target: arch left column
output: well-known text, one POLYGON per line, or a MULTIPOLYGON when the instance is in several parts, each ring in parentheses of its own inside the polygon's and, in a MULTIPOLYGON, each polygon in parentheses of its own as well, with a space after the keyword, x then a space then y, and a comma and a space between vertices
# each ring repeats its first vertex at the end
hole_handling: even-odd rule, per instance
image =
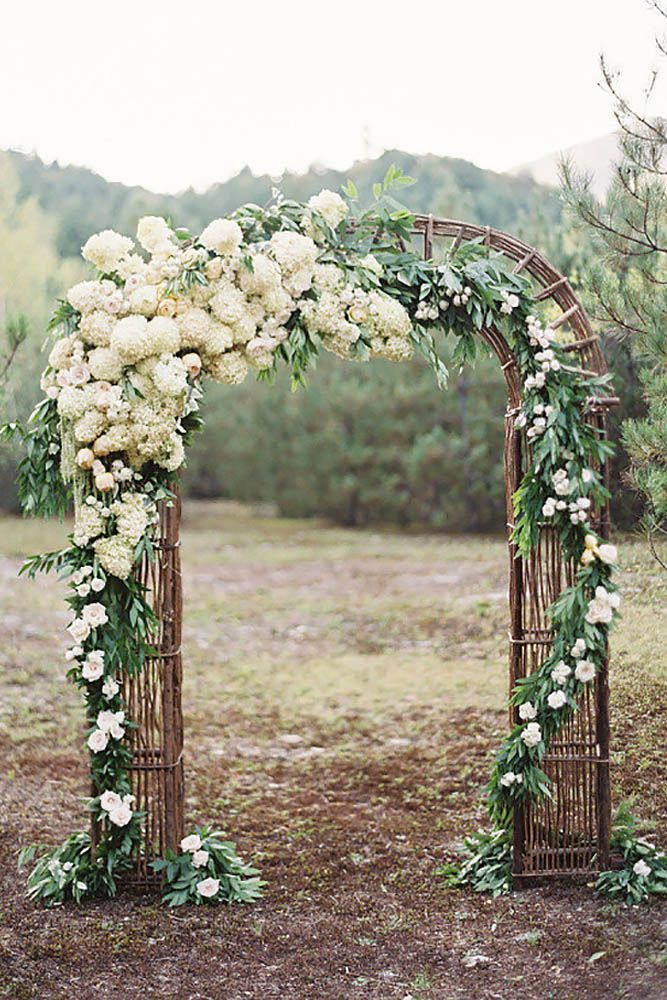
POLYGON ((150 862, 168 849, 176 851, 184 833, 184 794, 181 643, 183 610, 180 541, 181 500, 178 484, 174 484, 175 499, 169 504, 161 502, 154 560, 143 559, 136 574, 146 588, 146 599, 152 605, 158 624, 153 640, 156 656, 146 659, 143 670, 137 676, 125 678, 124 692, 127 715, 137 726, 128 731, 132 753, 131 784, 135 798, 134 809, 142 812, 143 843, 129 881, 146 885, 161 880, 151 871, 150 862))

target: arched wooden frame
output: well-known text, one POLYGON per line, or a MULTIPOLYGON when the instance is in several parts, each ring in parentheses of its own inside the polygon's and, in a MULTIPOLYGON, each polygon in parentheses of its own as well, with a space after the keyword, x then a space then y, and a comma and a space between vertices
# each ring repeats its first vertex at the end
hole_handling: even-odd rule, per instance
MULTIPOLYGON (((135 880, 141 883, 155 881, 148 863, 167 848, 176 849, 184 833, 183 734, 181 707, 181 659, 182 597, 179 550, 180 501, 162 511, 158 557, 152 565, 144 563, 138 571, 149 587, 161 627, 155 642, 160 655, 147 663, 141 676, 125 680, 128 714, 138 725, 131 735, 133 753, 132 782, 137 808, 144 812, 145 848, 136 861, 135 880)), ((607 662, 581 697, 578 709, 549 746, 543 766, 552 781, 552 799, 515 810, 513 872, 515 884, 528 884, 536 878, 592 874, 609 866, 610 822, 608 665, 607 662)), ((508 401, 505 419, 505 471, 510 568, 509 603, 509 691, 519 678, 533 672, 547 656, 551 639, 546 609, 572 581, 576 566, 564 561, 553 528, 543 528, 537 546, 528 559, 523 559, 511 539, 513 510, 512 499, 531 455, 524 433, 514 427, 521 400, 521 379, 511 348, 499 330, 491 326, 480 333, 498 359, 505 379, 508 401)), ((607 367, 592 327, 569 282, 537 250, 504 232, 455 220, 417 216, 413 235, 420 240, 424 258, 432 258, 438 241, 449 239, 454 248, 464 240, 479 239, 514 262, 514 270, 531 276, 537 302, 553 302, 552 330, 568 324, 568 351, 572 351, 582 369, 600 375, 607 367)), ((617 402, 611 397, 591 401, 588 419, 605 433, 607 407, 617 402)), ((605 539, 609 533, 609 505, 592 514, 592 527, 605 539)), ((519 720, 511 709, 510 723, 519 720)))

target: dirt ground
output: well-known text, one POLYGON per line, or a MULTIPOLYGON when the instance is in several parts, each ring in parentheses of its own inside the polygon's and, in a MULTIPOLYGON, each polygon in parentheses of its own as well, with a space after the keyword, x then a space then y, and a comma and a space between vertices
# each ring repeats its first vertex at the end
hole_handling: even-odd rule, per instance
MULTIPOLYGON (((0 996, 23 998, 177 998, 181 1000, 451 1000, 571 1000, 575 998, 653 1000, 667 996, 667 908, 657 902, 635 911, 601 902, 586 885, 535 888, 495 900, 443 886, 433 872, 455 854, 462 835, 485 823, 481 795, 491 756, 504 729, 506 552, 502 540, 346 531, 311 522, 286 521, 234 505, 189 503, 184 527, 186 776, 188 819, 222 827, 269 881, 264 900, 250 907, 164 909, 154 895, 124 895, 112 901, 46 911, 24 899, 24 875, 16 872, 17 848, 31 842, 54 843, 85 823, 81 800, 86 791, 79 694, 64 682, 65 615, 62 585, 48 578, 33 582, 15 579, 22 555, 60 545, 64 528, 5 519, 0 530, 0 996)), ((614 640, 613 679, 614 799, 631 797, 654 838, 667 845, 667 768, 664 751, 667 693, 665 585, 639 540, 624 544, 624 618, 614 640)))

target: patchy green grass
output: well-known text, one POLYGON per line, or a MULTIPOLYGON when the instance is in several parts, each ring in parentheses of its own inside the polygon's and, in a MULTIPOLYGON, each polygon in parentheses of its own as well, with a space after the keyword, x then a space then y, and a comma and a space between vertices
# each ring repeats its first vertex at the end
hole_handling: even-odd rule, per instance
MULTIPOLYGON (((583 887, 542 888, 494 901, 439 886, 432 874, 463 834, 484 822, 480 798, 493 751, 505 728, 507 552, 502 539, 341 530, 317 522, 289 521, 234 504, 188 503, 182 530, 186 613, 184 634, 187 807, 190 820, 215 822, 237 839, 243 854, 255 856, 269 883, 266 901, 251 909, 166 914, 151 898, 124 896, 115 901, 45 913, 22 900, 23 881, 14 871, 16 847, 35 839, 53 843, 85 820, 80 799, 86 792, 80 697, 64 680, 64 587, 53 579, 16 579, 23 555, 64 545, 66 525, 0 519, 0 743, 3 753, 0 805, 5 820, 1 837, 0 997, 124 996, 254 998, 363 998, 555 997, 656 998, 667 994, 661 907, 630 913, 599 902, 583 887)), ((667 838, 667 771, 663 752, 667 699, 667 583, 638 539, 623 543, 623 619, 613 639, 612 683, 613 777, 616 797, 636 796, 636 810, 667 838)))

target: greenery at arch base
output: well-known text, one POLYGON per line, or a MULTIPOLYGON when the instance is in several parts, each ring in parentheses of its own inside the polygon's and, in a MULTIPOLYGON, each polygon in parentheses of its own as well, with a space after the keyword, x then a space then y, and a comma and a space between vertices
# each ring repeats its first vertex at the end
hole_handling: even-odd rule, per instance
MULTIPOLYGON (((346 199, 325 190, 304 205, 275 196, 267 206, 245 205, 227 219, 213 220, 197 238, 153 216, 140 220, 135 241, 109 230, 91 237, 81 251, 97 273, 72 287, 51 321, 55 339, 41 383, 44 395, 26 426, 6 425, 4 437, 21 436, 26 447, 18 484, 26 515, 61 516, 74 505, 74 527, 67 549, 29 558, 22 569, 30 574, 52 569, 69 582, 68 675, 84 697, 93 794, 87 805, 102 830, 94 851, 88 832, 75 833, 56 849, 25 848, 21 862, 36 861, 28 880, 28 894, 49 904, 113 894, 141 844, 141 817, 131 796, 129 731, 134 726, 122 697, 122 674, 137 675, 150 655, 155 618, 133 569, 144 556, 152 558, 159 503, 171 501, 173 482, 193 433, 201 427, 199 407, 205 377, 235 385, 252 372, 269 383, 280 364, 289 367, 294 388, 303 384, 322 349, 359 364, 378 356, 401 362, 420 351, 444 388, 448 373, 437 349, 447 336, 455 336, 454 363, 473 362, 482 344, 479 331, 494 326, 506 337, 519 368, 523 389, 518 420, 532 446, 532 462, 516 494, 514 538, 525 557, 545 524, 555 528, 565 556, 579 565, 575 580, 550 608, 554 644, 537 672, 520 680, 511 698, 520 718, 499 748, 486 793, 492 831, 467 840, 468 859, 457 870, 456 881, 497 893, 509 889, 512 815, 517 803, 550 795, 550 781, 540 766, 546 749, 602 666, 619 599, 612 577, 617 552, 590 529, 589 512, 607 498, 596 470, 610 455, 610 445, 585 418, 592 397, 604 390, 609 377, 590 377, 573 365, 556 332, 541 323, 526 276, 512 273, 505 258, 476 240, 461 243, 439 260, 425 260, 409 246, 414 219, 394 198, 391 190, 410 181, 392 168, 368 210, 353 215, 354 187, 346 187, 346 199)), ((260 872, 239 858, 233 844, 204 826, 184 839, 179 853, 157 860, 168 904, 252 901, 262 894, 260 872)), ((667 864, 662 853, 633 836, 626 841, 624 869, 601 875, 598 887, 635 903, 650 893, 667 891, 667 864)))

